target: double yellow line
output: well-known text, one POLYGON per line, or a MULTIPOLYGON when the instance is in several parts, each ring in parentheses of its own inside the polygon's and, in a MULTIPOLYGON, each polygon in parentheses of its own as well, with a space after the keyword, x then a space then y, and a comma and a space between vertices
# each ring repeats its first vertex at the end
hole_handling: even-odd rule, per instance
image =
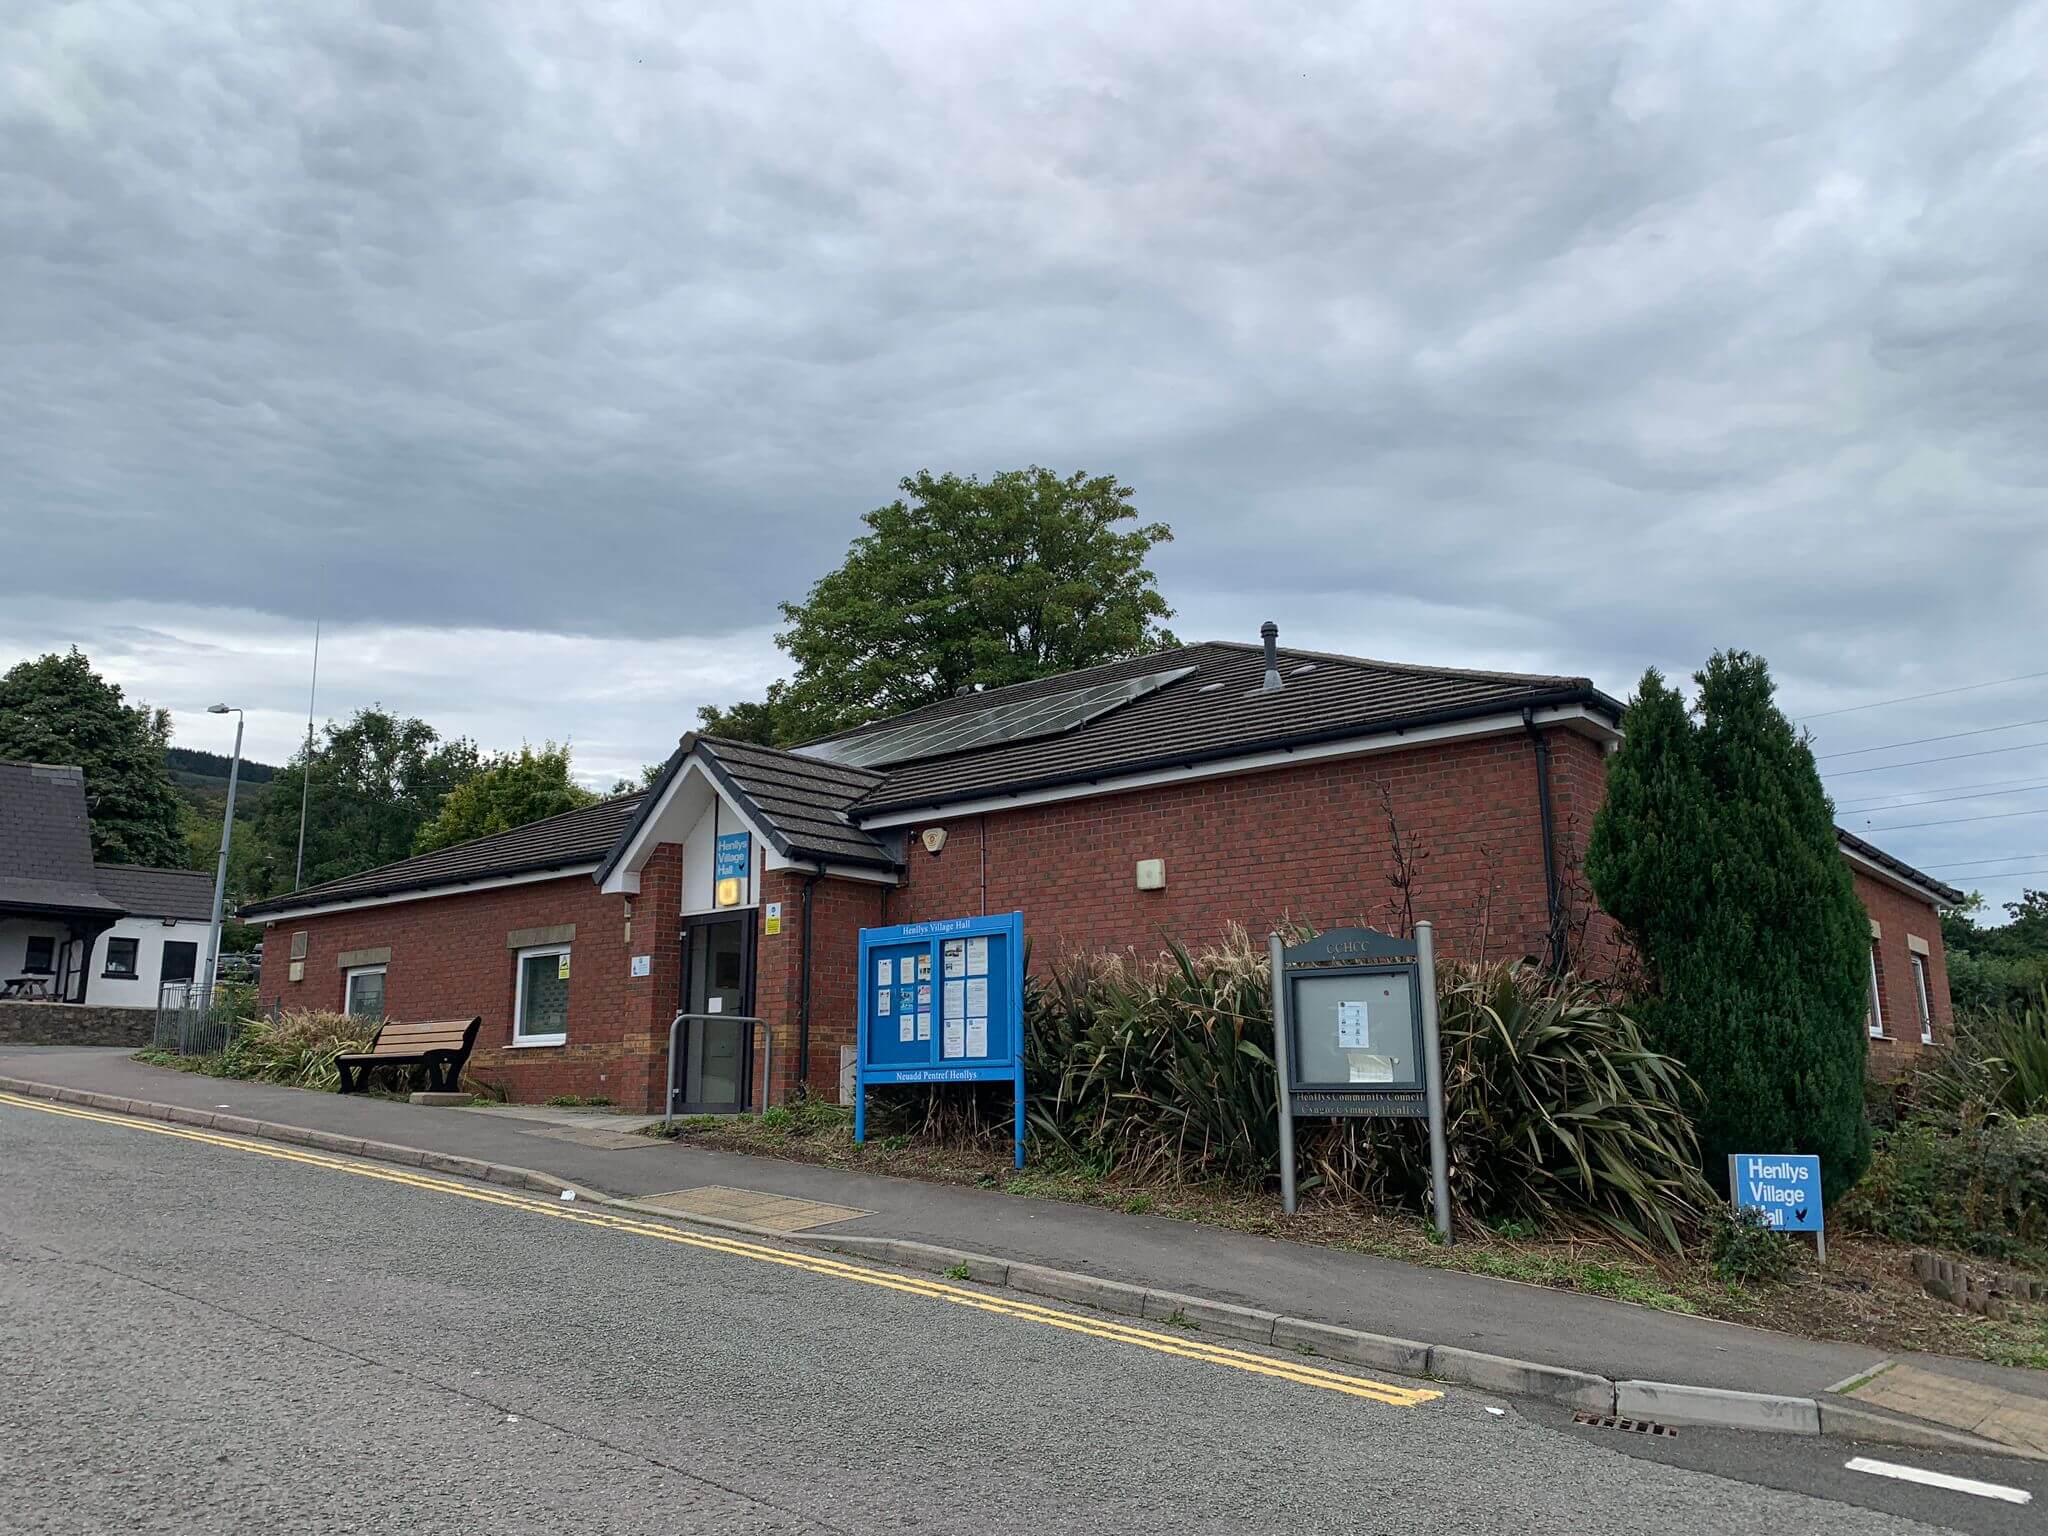
POLYGON ((508 1208, 530 1214, 628 1234, 899 1292, 1159 1353, 1400 1407, 1413 1407, 1443 1395, 1435 1390, 1403 1387, 1329 1370, 1301 1361, 1269 1357, 1181 1335, 1163 1333, 1101 1316, 1071 1313, 998 1294, 989 1294, 926 1278, 876 1268, 827 1255, 785 1251, 740 1239, 702 1233, 409 1171, 18 1096, 0 1092, 1 1105, 152 1133, 508 1208))

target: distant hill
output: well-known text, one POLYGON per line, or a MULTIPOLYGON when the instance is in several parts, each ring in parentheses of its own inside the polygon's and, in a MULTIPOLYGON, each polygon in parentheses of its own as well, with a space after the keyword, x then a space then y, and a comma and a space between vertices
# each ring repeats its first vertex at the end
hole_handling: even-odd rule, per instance
MULTIPOLYGON (((166 754, 173 781, 181 788, 225 791, 231 767, 230 759, 223 755, 194 749, 170 747, 166 754)), ((245 785, 269 783, 278 771, 274 766, 243 759, 240 769, 240 782, 245 785)))

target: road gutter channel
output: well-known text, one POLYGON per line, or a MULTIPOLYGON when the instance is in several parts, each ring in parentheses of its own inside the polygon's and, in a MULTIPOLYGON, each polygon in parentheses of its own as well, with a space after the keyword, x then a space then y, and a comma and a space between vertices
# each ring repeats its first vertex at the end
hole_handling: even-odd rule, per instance
MULTIPOLYGON (((927 1273, 964 1274, 973 1281, 1129 1317, 1187 1325, 1206 1333, 1511 1396, 1542 1399, 1599 1414, 1781 1434, 1824 1435, 1860 1441, 2030 1459, 2047 1457, 1962 1432, 1890 1417, 1830 1399, 1771 1395, 1643 1380, 1616 1381, 1605 1376, 1454 1347, 1380 1335, 1211 1299, 901 1239, 782 1232, 698 1215, 686 1216, 642 1202, 593 1192, 541 1171, 285 1124, 0 1076, 0 1091, 380 1161, 546 1194, 573 1192, 577 1200, 671 1222, 848 1254, 927 1273)), ((1887 1362, 1830 1390, 1855 1386, 1890 1366, 1887 1362)))

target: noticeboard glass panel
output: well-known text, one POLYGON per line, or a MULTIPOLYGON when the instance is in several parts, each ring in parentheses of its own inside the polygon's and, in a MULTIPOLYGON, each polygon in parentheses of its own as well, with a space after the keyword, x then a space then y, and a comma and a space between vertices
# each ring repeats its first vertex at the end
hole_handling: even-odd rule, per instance
POLYGON ((1364 1090, 1415 1091, 1423 1087, 1420 1015, 1413 968, 1393 967, 1384 969, 1302 974, 1290 978, 1289 1010, 1292 1072, 1295 1086, 1364 1090))
POLYGON ((1009 938, 1004 933, 947 937, 938 941, 939 1063, 1008 1060, 1013 1054, 1012 1036, 1017 1023, 1011 1016, 1009 938))
POLYGON ((922 1065, 931 1059, 937 1025, 933 986, 930 978, 931 950, 927 942, 877 946, 868 951, 866 985, 870 1021, 868 1035, 869 1061, 876 1066, 922 1065))

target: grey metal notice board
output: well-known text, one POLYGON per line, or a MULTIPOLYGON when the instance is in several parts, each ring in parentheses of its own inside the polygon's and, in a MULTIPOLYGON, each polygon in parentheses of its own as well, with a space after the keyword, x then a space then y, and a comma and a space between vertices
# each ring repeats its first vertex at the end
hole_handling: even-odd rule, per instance
POLYGON ((1298 1117, 1415 1117, 1429 1120, 1436 1227, 1446 1240, 1451 1237, 1432 925, 1421 921, 1411 941, 1365 928, 1332 929, 1290 948, 1276 932, 1270 939, 1276 1055, 1283 1091, 1278 1095, 1283 1197, 1287 1212, 1296 1210, 1294 1120, 1298 1117))

